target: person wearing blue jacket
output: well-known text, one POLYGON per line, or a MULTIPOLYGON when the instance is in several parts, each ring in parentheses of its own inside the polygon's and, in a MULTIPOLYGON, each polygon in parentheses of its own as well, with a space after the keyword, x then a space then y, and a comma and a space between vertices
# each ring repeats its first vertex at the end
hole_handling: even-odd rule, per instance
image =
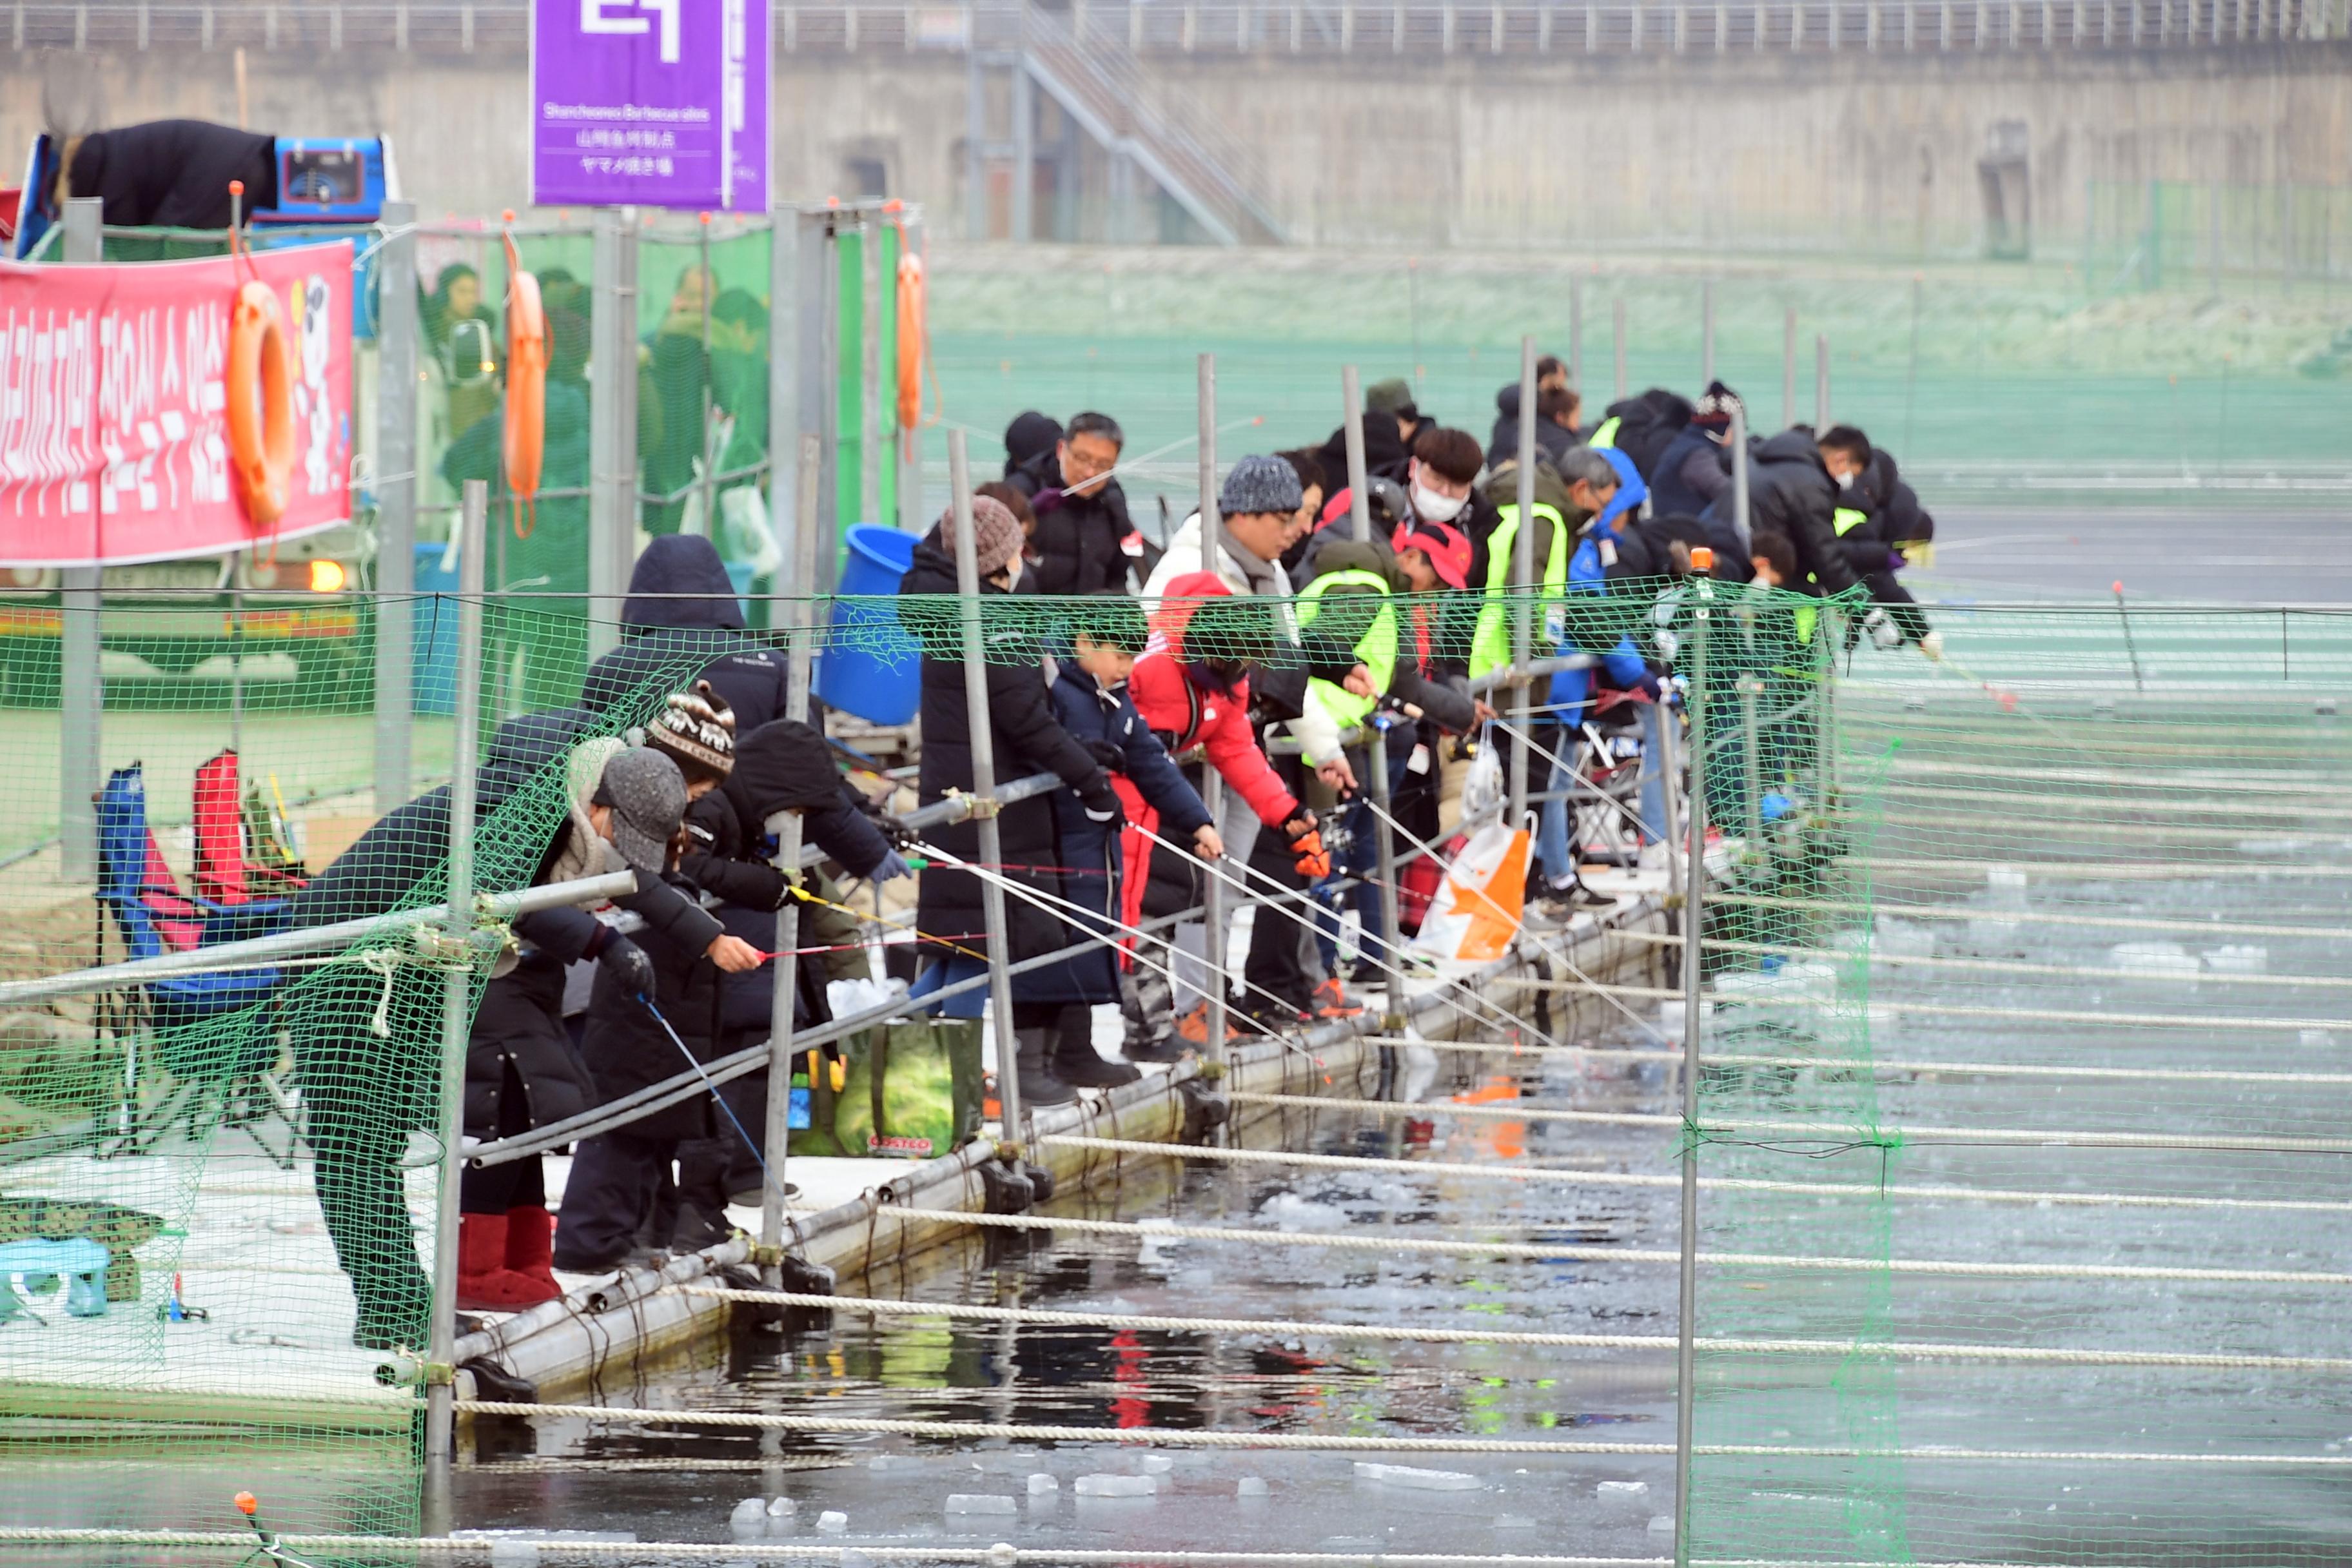
MULTIPOLYGON (((1039 1096, 1025 1068, 1021 1081, 1031 1104, 1066 1102, 1077 1088, 1117 1086, 1140 1078, 1134 1066, 1102 1059, 1092 1044, 1092 1007, 1120 1002, 1117 953, 1122 822, 1099 820, 1074 791, 1065 787, 1053 796, 1061 858, 1059 896, 1086 912, 1063 911, 1073 941, 1095 934, 1102 941, 1054 964, 1013 977, 1013 990, 1024 1061, 1043 1056, 1053 1089, 1039 1096), (1053 1009, 1050 1040, 1041 1013, 1053 1009)), ((1159 836, 1178 842, 1191 841, 1202 859, 1216 859, 1223 850, 1206 806, 1130 701, 1125 684, 1150 636, 1147 616, 1139 602, 1116 592, 1089 595, 1076 616, 1070 657, 1056 659, 1048 691, 1059 723, 1108 772, 1128 812, 1146 805, 1159 816, 1159 836)))

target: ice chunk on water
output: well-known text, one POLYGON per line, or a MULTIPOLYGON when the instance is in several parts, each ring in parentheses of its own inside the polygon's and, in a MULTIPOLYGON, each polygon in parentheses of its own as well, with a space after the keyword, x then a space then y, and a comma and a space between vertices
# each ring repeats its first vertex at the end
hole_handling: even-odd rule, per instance
POLYGON ((2196 956, 2188 952, 2180 943, 2168 942, 2134 942, 2116 944, 2110 951, 2111 966, 2137 976, 2171 980, 2194 979, 2201 973, 2202 965, 2196 956))
POLYGON ((1675 1530, 1675 1521, 1672 1517, 1664 1515, 1651 1517, 1647 1528, 1650 1532, 1658 1533, 1671 1533, 1675 1530))
POLYGON ((2207 967, 2217 973, 2264 973, 2267 969, 2267 949, 2260 945, 2231 944, 2206 951, 2203 955, 2207 967))
POLYGON ((1057 1492, 1059 1484, 1057 1479, 1053 1475, 1040 1472, 1031 1474, 1027 1479, 1026 1486, 1029 1495, 1035 1497, 1057 1492))
POLYGON ((1240 1479, 1236 1490, 1237 1498, 1262 1498, 1270 1495, 1270 1489, 1267 1482, 1263 1477, 1248 1476, 1240 1479))
POLYGON ((797 1513, 797 1504, 792 1498, 780 1496, 769 1501, 766 1511, 771 1522, 793 1521, 797 1513))
POLYGON ((2298 1031, 2298 1045, 2306 1047, 2326 1047, 2335 1043, 2329 1031, 2318 1028, 2303 1028, 2298 1031))
POLYGON ((517 1540, 497 1540, 489 1545, 488 1558, 493 1568, 536 1568, 541 1560, 538 1545, 534 1542, 517 1540))
POLYGON ((1174 1460, 1169 1456, 1155 1454, 1147 1454, 1141 1459, 1141 1469, 1148 1474, 1166 1474, 1174 1468, 1174 1460))
POLYGON ((1597 1488, 1597 1495, 1605 1500, 1622 1500, 1645 1497, 1649 1489, 1644 1481, 1601 1481, 1597 1488))
POLYGON ((1079 1477, 1075 1484, 1076 1494, 1082 1498, 1129 1498, 1153 1496, 1158 1490, 1158 1478, 1149 1475, 1117 1475, 1097 1473, 1079 1477))
POLYGON ((1353 1464, 1357 1479, 1382 1484, 1422 1489, 1444 1490, 1479 1489, 1484 1485, 1479 1478, 1474 1474, 1362 1461, 1353 1464))
POLYGON ((1009 1496, 987 1494, 950 1494, 945 1501, 945 1512, 951 1514, 1013 1514, 1017 1512, 1018 1507, 1015 1498, 1009 1496))
POLYGON ((836 1510, 826 1510, 820 1513, 816 1527, 822 1531, 835 1533, 845 1531, 848 1524, 848 1519, 845 1513, 836 1510))
POLYGON ((1273 1195, 1259 1210, 1259 1216, 1282 1230, 1332 1230, 1345 1227, 1350 1222, 1348 1214, 1338 1206, 1306 1199, 1292 1192, 1286 1191, 1273 1195))
POLYGON ((2021 895, 2028 885, 2028 873, 2024 868, 2000 866, 1987 866, 1986 878, 1988 889, 1998 894, 2021 895))
POLYGON ((766 1500, 751 1496, 738 1502, 730 1517, 730 1528, 740 1538, 756 1537, 764 1533, 768 1516, 766 1500))
POLYGON ((1935 931, 1927 926, 1882 914, 1876 920, 1872 947, 1877 954, 1893 957, 1922 957, 1934 955, 1937 941, 1935 931))

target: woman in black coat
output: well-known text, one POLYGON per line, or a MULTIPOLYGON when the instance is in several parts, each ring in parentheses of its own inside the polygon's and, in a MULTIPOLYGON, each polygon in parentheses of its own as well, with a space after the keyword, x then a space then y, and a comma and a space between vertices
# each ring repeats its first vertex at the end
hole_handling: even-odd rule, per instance
MULTIPOLYGON (((1121 817, 1118 796, 1096 759, 1059 723, 1045 689, 1039 637, 1014 623, 1009 586, 1023 545, 1020 525, 1003 504, 982 496, 972 503, 988 661, 985 671, 996 782, 1002 785, 1041 773, 1053 773, 1076 795, 1082 810, 1095 822, 1113 825, 1121 817)), ((981 877, 937 864, 921 877, 917 921, 929 967, 916 984, 917 995, 984 973, 983 962, 1015 963, 1067 946, 1076 939, 1058 913, 1063 858, 1055 803, 1040 795, 1006 805, 997 817, 1006 891, 1003 941, 984 926, 981 877), (1045 903, 1022 895, 1032 889, 1045 903)), ((899 595, 931 596, 931 602, 905 616, 910 632, 922 647, 920 803, 927 805, 974 787, 970 712, 967 702, 950 516, 917 549, 899 595)), ((1018 1068, 1025 1104, 1067 1103, 1075 1092, 1049 1073, 1043 1032, 1055 1022, 1059 1007, 1049 1004, 1016 1008, 1015 1027, 1025 1026, 1018 1068)), ((976 822, 930 829, 926 837, 940 850, 968 863, 982 859, 976 822)), ((942 1009, 950 1016, 978 1017, 985 997, 977 986, 949 999, 942 1009)))

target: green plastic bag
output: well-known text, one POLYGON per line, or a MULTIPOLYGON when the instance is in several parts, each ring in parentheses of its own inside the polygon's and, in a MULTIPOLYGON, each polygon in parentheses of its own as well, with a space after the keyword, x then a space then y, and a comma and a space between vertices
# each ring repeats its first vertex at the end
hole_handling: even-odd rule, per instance
POLYGON ((845 1076, 839 1093, 812 1097, 814 1121, 827 1109, 822 1100, 830 1099, 830 1139, 845 1153, 920 1160, 944 1155, 968 1142, 980 1131, 983 1091, 979 1021, 912 1019, 865 1030, 845 1043, 845 1076))

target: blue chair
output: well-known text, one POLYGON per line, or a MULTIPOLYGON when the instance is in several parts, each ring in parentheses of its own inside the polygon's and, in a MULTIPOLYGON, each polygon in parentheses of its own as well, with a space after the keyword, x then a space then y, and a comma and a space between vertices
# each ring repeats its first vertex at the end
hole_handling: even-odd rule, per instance
MULTIPOLYGON (((100 1008, 100 1025, 125 1045, 123 1134, 132 1148, 146 1148, 167 1129, 216 1114, 245 1124, 273 1115, 290 1121, 293 1101, 273 1077, 279 1055, 276 1029, 230 1016, 268 1002, 282 975, 277 968, 193 973, 147 982, 100 1008), (151 1047, 154 1065, 175 1082, 152 1098, 141 1092, 149 1073, 142 1048, 151 1047)), ((163 856, 148 823, 142 763, 114 770, 96 802, 99 858, 98 902, 121 936, 126 960, 147 959, 268 933, 284 926, 290 899, 222 903, 185 894, 163 856)), ((291 1160, 291 1145, 282 1153, 256 1133, 256 1141, 282 1163, 291 1160)))

